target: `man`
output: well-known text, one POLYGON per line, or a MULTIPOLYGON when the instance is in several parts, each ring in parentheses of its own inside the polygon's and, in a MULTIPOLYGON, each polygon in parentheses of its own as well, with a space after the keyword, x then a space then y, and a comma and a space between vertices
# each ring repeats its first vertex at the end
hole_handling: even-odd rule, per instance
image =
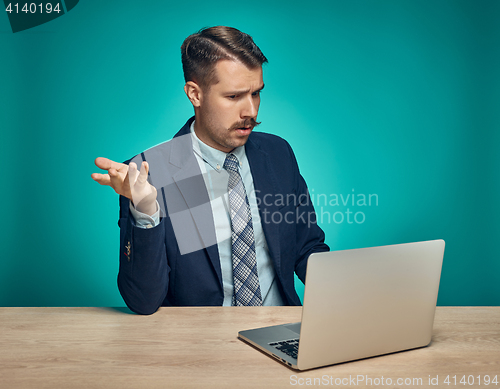
POLYGON ((120 293, 131 310, 141 314, 152 314, 161 306, 248 305, 301 305, 294 287, 294 271, 304 283, 308 256, 313 252, 328 251, 323 232, 317 225, 305 182, 300 174, 291 148, 283 139, 269 134, 254 133, 263 88, 262 65, 268 61, 250 36, 230 27, 219 26, 205 29, 188 37, 181 46, 185 85, 184 90, 194 108, 195 113, 173 139, 146 151, 124 165, 104 158, 96 158, 96 165, 109 173, 91 175, 99 184, 111 186, 120 196, 120 266, 118 281, 120 293))

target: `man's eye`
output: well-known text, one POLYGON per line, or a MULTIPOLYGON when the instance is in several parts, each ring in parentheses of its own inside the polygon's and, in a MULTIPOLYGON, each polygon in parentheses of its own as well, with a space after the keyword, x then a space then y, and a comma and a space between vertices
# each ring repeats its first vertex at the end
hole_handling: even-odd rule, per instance
POLYGON ((256 96, 260 95, 260 92, 262 91, 255 91, 257 92, 253 92, 252 95, 252 96, 256 96))
POLYGON ((237 96, 235 95, 231 95, 227 97, 230 99, 236 99, 237 96))

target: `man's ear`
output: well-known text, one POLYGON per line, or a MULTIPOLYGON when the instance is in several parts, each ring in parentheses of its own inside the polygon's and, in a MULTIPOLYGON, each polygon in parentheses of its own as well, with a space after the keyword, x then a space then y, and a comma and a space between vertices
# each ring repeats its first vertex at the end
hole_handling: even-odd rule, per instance
POLYGON ((196 83, 192 81, 187 81, 184 87, 184 90, 188 98, 191 102, 194 108, 200 107, 201 103, 202 95, 202 91, 199 85, 196 83))

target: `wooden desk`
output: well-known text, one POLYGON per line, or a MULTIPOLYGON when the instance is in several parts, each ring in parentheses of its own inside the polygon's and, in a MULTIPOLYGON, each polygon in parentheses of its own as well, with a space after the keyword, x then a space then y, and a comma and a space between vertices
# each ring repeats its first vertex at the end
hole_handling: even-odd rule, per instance
POLYGON ((308 387, 306 379, 316 379, 316 387, 331 383, 331 387, 375 387, 378 377, 380 387, 416 387, 418 383, 407 385, 396 385, 397 378, 408 379, 421 378, 423 383, 417 387, 457 387, 500 388, 500 307, 486 308, 438 308, 436 313, 433 341, 430 347, 301 372, 297 372, 282 365, 236 338, 239 330, 300 320, 301 307, 275 307, 247 308, 230 307, 226 308, 162 308, 153 316, 140 316, 127 313, 125 309, 102 308, 0 308, 0 388, 121 388, 165 388, 188 387, 198 388, 247 387, 251 388, 308 387), (347 379, 359 376, 372 378, 372 384, 364 385, 361 381, 355 386, 347 379), (499 383, 485 386, 484 375, 497 376, 499 383), (474 376, 474 385, 463 385, 458 382, 464 376, 474 376), (429 385, 429 377, 439 379, 439 386, 429 385), (443 383, 448 374, 451 381, 450 386, 443 383), (457 385, 452 381, 455 374, 457 378, 457 385), (387 385, 388 378, 392 379, 392 385, 387 385), (384 376, 384 386, 380 381, 384 376))

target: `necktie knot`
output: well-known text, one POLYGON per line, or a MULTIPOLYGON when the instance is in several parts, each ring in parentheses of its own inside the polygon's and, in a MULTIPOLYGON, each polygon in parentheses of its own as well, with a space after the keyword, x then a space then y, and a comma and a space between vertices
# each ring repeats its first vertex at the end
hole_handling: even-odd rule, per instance
POLYGON ((238 172, 238 167, 239 163, 237 157, 233 154, 227 154, 225 161, 223 166, 227 171, 238 172))

